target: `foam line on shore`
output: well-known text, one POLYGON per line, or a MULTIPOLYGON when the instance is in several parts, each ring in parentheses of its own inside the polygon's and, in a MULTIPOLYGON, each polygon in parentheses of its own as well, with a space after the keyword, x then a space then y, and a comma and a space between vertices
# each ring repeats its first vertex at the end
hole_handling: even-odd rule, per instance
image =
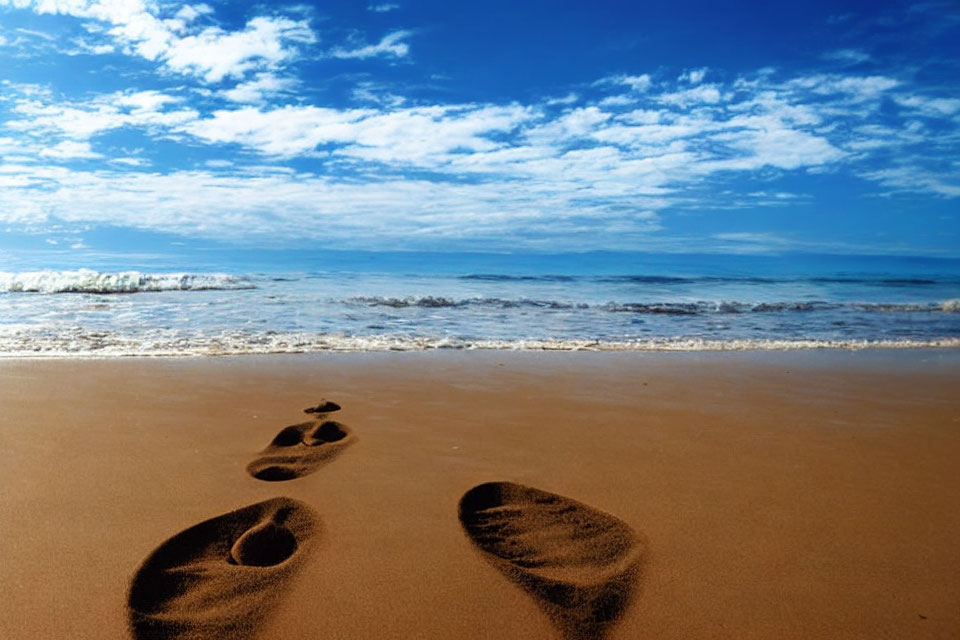
POLYGON ((660 338, 617 341, 544 339, 514 340, 474 340, 445 337, 423 337, 390 335, 348 336, 343 335, 270 332, 261 333, 226 332, 213 335, 182 335, 172 331, 156 331, 137 336, 85 331, 80 329, 39 334, 24 327, 0 330, 0 358, 87 358, 143 356, 209 356, 333 352, 363 352, 449 350, 552 351, 619 351, 688 352, 711 351, 777 351, 827 349, 846 350, 883 349, 960 348, 960 338, 863 340, 769 339, 713 340, 691 337, 660 338))

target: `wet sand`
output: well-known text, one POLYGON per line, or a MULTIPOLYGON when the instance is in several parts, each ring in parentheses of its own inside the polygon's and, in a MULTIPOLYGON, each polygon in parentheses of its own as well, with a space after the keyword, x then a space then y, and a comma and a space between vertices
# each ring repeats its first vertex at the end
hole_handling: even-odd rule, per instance
POLYGON ((402 638, 950 638, 960 633, 960 352, 908 351, 659 354, 446 352, 166 359, 0 361, 0 637, 94 639, 136 637, 402 638), (327 414, 303 414, 325 397, 343 408, 327 414))

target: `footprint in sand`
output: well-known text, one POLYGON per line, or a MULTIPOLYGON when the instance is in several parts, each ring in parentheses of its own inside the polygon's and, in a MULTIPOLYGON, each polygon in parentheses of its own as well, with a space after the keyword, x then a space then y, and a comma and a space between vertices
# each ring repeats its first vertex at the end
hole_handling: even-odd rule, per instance
POLYGON ((629 606, 641 577, 646 546, 630 528, 616 517, 565 497, 523 485, 506 482, 480 484, 464 494, 459 505, 460 521, 472 543, 482 551, 484 558, 508 578, 532 595, 566 640, 602 639, 629 606))
POLYGON ((284 592, 283 586, 293 577, 312 544, 318 539, 320 519, 308 505, 289 498, 274 498, 210 519, 183 531, 165 542, 148 557, 136 573, 129 594, 128 602, 131 633, 136 640, 189 640, 228 638, 241 640, 253 638, 284 592))
POLYGON ((305 413, 315 415, 313 420, 284 428, 247 468, 248 473, 258 479, 268 481, 282 481, 295 479, 314 472, 323 464, 331 460, 357 439, 346 425, 326 419, 329 413, 339 410, 340 406, 332 402, 324 401, 316 407, 306 409, 305 413))

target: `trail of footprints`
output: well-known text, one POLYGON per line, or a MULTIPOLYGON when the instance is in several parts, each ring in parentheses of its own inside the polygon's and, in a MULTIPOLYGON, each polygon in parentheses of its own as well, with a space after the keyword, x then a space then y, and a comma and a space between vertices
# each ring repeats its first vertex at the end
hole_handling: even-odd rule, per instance
MULTIPOLYGON (((280 496, 212 518, 174 535, 152 552, 137 570, 128 595, 129 628, 135 640, 255 639, 322 532, 321 519, 308 504, 280 496)), ((465 493, 459 502, 459 519, 464 532, 482 558, 532 597, 564 640, 599 640, 605 637, 636 597, 646 554, 646 544, 628 525, 611 515, 577 501, 528 486, 507 482, 492 482, 476 486, 465 493)), ((246 470, 252 477, 265 481, 288 481, 312 474, 357 440, 350 427, 327 418, 341 407, 332 401, 305 410, 313 419, 282 429, 246 470)))
POLYGON ((327 414, 340 410, 340 406, 330 401, 324 401, 318 406, 305 410, 305 413, 314 414, 316 419, 284 428, 247 468, 248 473, 258 479, 266 481, 282 481, 295 479, 313 473, 321 466, 334 458, 356 440, 350 428, 336 421, 326 420, 327 414))

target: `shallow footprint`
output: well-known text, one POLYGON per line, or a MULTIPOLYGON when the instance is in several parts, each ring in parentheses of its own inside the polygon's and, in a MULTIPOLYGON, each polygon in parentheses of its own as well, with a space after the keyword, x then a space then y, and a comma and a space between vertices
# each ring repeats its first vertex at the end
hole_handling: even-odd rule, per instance
POLYGON ((287 498, 274 498, 210 519, 183 531, 166 541, 147 558, 136 573, 128 597, 129 618, 132 635, 137 640, 191 640, 226 638, 242 640, 253 638, 284 592, 283 586, 293 577, 320 532, 320 521, 312 509, 299 501, 287 498))
POLYGON ((646 548, 637 535, 623 522, 611 515, 565 497, 523 485, 506 482, 480 484, 464 494, 459 505, 460 521, 470 540, 499 571, 534 597, 565 639, 572 640, 603 638, 631 603, 640 579, 646 548))
POLYGON ((305 413, 316 415, 313 420, 284 428, 247 468, 248 473, 258 479, 268 481, 282 481, 295 479, 314 472, 323 464, 331 460, 357 439, 348 426, 326 419, 328 413, 341 409, 335 402, 323 401, 320 405, 305 410, 305 413))

